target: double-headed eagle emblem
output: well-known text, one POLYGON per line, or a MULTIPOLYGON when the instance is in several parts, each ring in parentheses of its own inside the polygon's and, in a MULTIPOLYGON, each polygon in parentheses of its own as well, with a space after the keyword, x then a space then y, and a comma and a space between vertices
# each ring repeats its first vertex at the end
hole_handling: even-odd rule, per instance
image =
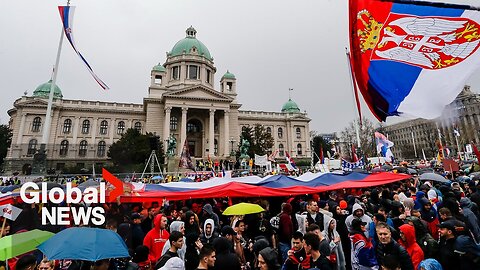
POLYGON ((372 17, 368 11, 363 10, 358 13, 357 19, 363 27, 357 30, 357 34, 359 38, 361 52, 364 53, 371 50, 371 60, 390 60, 404 63, 428 69, 439 69, 451 66, 461 62, 467 58, 478 49, 480 41, 480 25, 474 21, 467 18, 431 17, 422 17, 410 15, 391 13, 385 23, 378 22, 372 17))

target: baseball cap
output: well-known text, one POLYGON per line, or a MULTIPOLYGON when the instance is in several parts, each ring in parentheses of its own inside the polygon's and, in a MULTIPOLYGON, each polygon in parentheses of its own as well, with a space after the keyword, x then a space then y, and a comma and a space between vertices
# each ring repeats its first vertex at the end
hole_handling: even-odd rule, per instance
POLYGON ((438 224, 437 223, 437 227, 441 228, 445 228, 451 230, 453 232, 455 232, 455 222, 452 220, 447 220, 442 222, 438 224))
POLYGON ((352 220, 351 227, 353 228, 357 228, 361 226, 362 224, 363 226, 367 225, 367 223, 362 221, 362 220, 356 218, 352 220))
POLYGON ((224 226, 221 230, 221 234, 222 236, 231 235, 237 235, 237 234, 232 227, 227 225, 228 226, 224 226))
POLYGON ((133 213, 132 212, 131 217, 132 220, 137 219, 141 219, 142 216, 138 213, 133 213))

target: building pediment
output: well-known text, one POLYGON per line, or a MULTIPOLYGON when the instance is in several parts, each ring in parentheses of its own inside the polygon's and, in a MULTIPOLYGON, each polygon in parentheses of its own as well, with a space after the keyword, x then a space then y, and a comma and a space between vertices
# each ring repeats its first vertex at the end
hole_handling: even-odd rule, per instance
POLYGON ((182 89, 169 92, 163 94, 163 98, 187 99, 202 100, 214 101, 223 102, 230 102, 234 100, 232 98, 219 92, 201 85, 197 85, 199 86, 194 86, 182 89))
POLYGON ((23 99, 23 98, 16 101, 14 105, 18 106, 31 107, 43 107, 48 105, 48 100, 39 98, 33 98, 29 97, 25 99, 23 99))

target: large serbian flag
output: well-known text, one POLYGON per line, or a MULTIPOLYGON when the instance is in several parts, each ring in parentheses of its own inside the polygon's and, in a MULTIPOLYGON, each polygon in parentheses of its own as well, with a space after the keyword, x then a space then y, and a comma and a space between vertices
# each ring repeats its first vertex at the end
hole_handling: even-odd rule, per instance
POLYGON ((440 116, 445 106, 453 101, 462 89, 465 82, 480 65, 480 12, 472 7, 428 2, 392 0, 388 1, 376 0, 350 0, 350 22, 351 48, 355 77, 361 92, 372 113, 380 120, 384 121, 389 116, 404 114, 430 119, 440 116))
POLYGON ((75 7, 73 6, 58 6, 59 11, 62 21, 64 29, 65 35, 74 50, 80 58, 87 68, 90 73, 99 85, 105 90, 110 89, 94 72, 92 68, 77 48, 74 41, 72 29, 73 29, 73 19, 75 7))

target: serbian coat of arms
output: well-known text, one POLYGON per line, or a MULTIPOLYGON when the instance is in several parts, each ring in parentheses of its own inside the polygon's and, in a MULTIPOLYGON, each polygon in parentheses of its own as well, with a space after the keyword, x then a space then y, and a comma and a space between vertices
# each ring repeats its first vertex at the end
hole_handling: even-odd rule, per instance
POLYGON ((385 22, 377 22, 368 10, 363 10, 358 13, 357 20, 362 27, 358 29, 357 34, 360 40, 360 48, 362 53, 371 52, 371 61, 378 60, 387 60, 400 62, 427 69, 439 69, 449 67, 464 61, 478 49, 480 42, 480 25, 476 22, 467 18, 452 17, 418 16, 403 14, 390 13, 385 22))

